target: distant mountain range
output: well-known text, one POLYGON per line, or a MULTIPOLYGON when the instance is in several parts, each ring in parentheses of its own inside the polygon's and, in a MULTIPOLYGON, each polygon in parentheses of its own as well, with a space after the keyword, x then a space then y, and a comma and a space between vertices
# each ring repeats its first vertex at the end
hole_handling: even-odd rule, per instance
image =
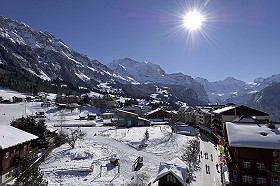
POLYGON ((209 99, 212 103, 216 103, 223 104, 228 103, 245 104, 249 101, 253 94, 254 94, 260 91, 274 82, 280 82, 280 74, 277 74, 267 78, 258 78, 256 79, 252 82, 246 82, 239 80, 236 79, 232 77, 229 77, 224 80, 222 80, 214 82, 209 82, 208 80, 201 78, 195 78, 196 81, 201 83, 204 87, 207 93, 209 99))
POLYGON ((215 103, 223 104, 228 103, 247 104, 265 111, 274 115, 279 111, 280 105, 272 101, 279 99, 278 89, 280 90, 279 86, 276 82, 280 82, 280 73, 267 78, 258 78, 251 82, 246 82, 229 77, 224 80, 213 82, 207 80, 199 77, 194 79, 190 76, 180 73, 167 74, 160 66, 149 62, 138 62, 129 58, 115 60, 106 65, 77 52, 64 44, 61 40, 56 38, 47 32, 36 31, 24 23, 13 20, 0 16, 0 85, 11 87, 25 87, 20 90, 24 91, 33 88, 43 89, 50 86, 52 91, 59 88, 52 86, 59 82, 74 87, 87 87, 91 89, 97 90, 100 83, 108 83, 117 88, 121 88, 126 95, 133 97, 152 97, 164 101, 182 101, 192 106, 200 104, 215 103))
POLYGON ((190 76, 179 73, 168 74, 158 65, 154 64, 150 62, 138 62, 129 58, 125 58, 123 59, 115 60, 108 64, 107 65, 110 69, 124 77, 128 79, 132 79, 142 84, 156 84, 165 86, 172 85, 172 86, 177 85, 184 89, 190 89, 194 90, 197 95, 198 99, 206 103, 209 102, 206 91, 202 85, 196 81, 190 76))
MULTIPOLYGON (((121 87, 128 96, 148 97, 156 94, 168 101, 176 101, 181 100, 186 102, 191 105, 201 104, 209 102, 203 86, 195 81, 189 76, 181 74, 174 74, 171 76, 167 75, 159 66, 147 63, 145 68, 142 64, 143 70, 140 74, 137 73, 128 75, 115 72, 103 64, 73 50, 64 44, 61 40, 56 38, 47 32, 36 31, 26 24, 0 16, 0 85, 8 85, 10 89, 13 87, 20 88, 24 91, 27 89, 36 88, 41 89, 54 83, 61 82, 74 87, 85 87, 97 89, 100 83, 109 83, 117 88, 121 87), (181 81, 180 86, 174 86, 175 81, 181 81), (158 81, 148 81, 151 79, 158 79, 158 81), (162 78, 165 74, 168 78, 162 78), (164 89, 165 91, 157 91, 164 89)), ((140 65, 138 70, 140 71, 140 65)))

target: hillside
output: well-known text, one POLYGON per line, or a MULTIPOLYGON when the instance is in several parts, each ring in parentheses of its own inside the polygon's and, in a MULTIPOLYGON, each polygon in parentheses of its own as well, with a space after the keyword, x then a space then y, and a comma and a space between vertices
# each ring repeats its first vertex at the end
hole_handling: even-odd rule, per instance
POLYGON ((273 82, 273 83, 265 88, 259 92, 254 94, 248 103, 248 106, 261 110, 270 114, 270 119, 274 121, 280 121, 280 115, 279 117, 280 109, 280 82, 273 82))
POLYGON ((149 84, 162 85, 170 89, 175 91, 170 91, 171 93, 176 94, 177 97, 183 97, 178 94, 181 90, 192 90, 195 94, 185 94, 184 100, 190 100, 190 102, 200 104, 208 102, 208 98, 206 92, 204 88, 201 84, 197 82, 190 76, 179 73, 168 74, 158 65, 154 64, 150 62, 138 62, 129 58, 125 58, 123 59, 115 60, 108 64, 107 65, 109 68, 122 76, 127 78, 132 79, 142 84, 149 84))
POLYGON ((96 60, 94 60, 73 50, 67 46, 60 40, 56 38, 47 32, 36 31, 24 23, 12 20, 1 16, 0 19, 0 62, 1 74, 11 74, 12 72, 23 75, 26 79, 24 80, 29 82, 33 79, 39 78, 48 82, 55 80, 56 81, 61 81, 74 86, 84 86, 92 88, 101 82, 110 82, 114 83, 115 81, 127 83, 130 82, 117 75, 107 67, 96 60))

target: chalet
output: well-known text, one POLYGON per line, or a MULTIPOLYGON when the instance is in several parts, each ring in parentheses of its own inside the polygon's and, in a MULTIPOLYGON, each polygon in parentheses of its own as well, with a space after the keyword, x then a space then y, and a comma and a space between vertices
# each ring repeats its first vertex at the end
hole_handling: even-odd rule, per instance
POLYGON ((231 122, 236 119, 241 117, 242 116, 250 116, 254 118, 255 118, 256 121, 258 121, 262 122, 267 121, 269 115, 266 113, 243 105, 239 106, 231 105, 233 106, 229 106, 219 109, 215 110, 212 112, 213 116, 213 122, 212 127, 216 135, 222 136, 225 134, 223 133, 225 126, 225 122, 231 122))
POLYGON ((96 120, 97 116, 97 114, 95 113, 91 114, 88 114, 87 116, 87 120, 96 120))
POLYGON ((25 100, 26 98, 26 102, 31 102, 32 98, 31 96, 26 96, 25 100))
POLYGON ((187 112, 188 113, 194 110, 194 108, 190 106, 184 105, 185 106, 181 106, 178 111, 181 112, 186 113, 187 112))
POLYGON ((66 104, 73 103, 79 103, 80 101, 80 97, 78 96, 72 95, 68 95, 70 96, 57 96, 56 99, 56 103, 66 104))
POLYGON ((279 177, 274 177, 278 174, 279 176, 279 161, 276 159, 279 158, 279 153, 280 147, 279 140, 280 130, 279 126, 271 124, 250 124, 238 123, 226 122, 226 141, 225 148, 226 160, 229 172, 229 176, 231 184, 240 185, 280 185, 280 181, 279 177))
POLYGON ((140 116, 144 115, 142 113, 142 112, 141 108, 138 106, 126 106, 128 107, 123 107, 122 110, 135 113, 139 115, 140 116))
POLYGON ((13 127, 6 125, 0 125, 0 162, 1 166, 0 167, 0 185, 12 179, 14 176, 15 169, 19 162, 19 160, 29 153, 31 150, 31 142, 39 137, 36 136, 31 134, 13 127))
POLYGON ((158 186, 186 186, 189 182, 189 171, 188 167, 183 161, 178 158, 176 158, 167 163, 160 163, 158 174, 153 182, 158 182, 158 186))
POLYGON ((89 103, 94 106, 98 108, 106 109, 110 108, 114 108, 116 106, 116 102, 111 96, 107 95, 106 97, 106 95, 102 98, 100 97, 96 98, 94 97, 90 98, 90 99, 89 103))
POLYGON ((170 120, 171 116, 172 118, 173 112, 171 111, 166 110, 164 107, 160 107, 156 109, 149 112, 145 114, 145 118, 149 119, 151 121, 163 121, 170 120))
POLYGON ((13 103, 24 102, 25 100, 25 98, 14 96, 12 98, 13 102, 12 100, 13 103))
POLYGON ((106 112, 102 114, 102 116, 103 120, 110 119, 114 118, 115 113, 111 112, 106 112))
POLYGON ((35 118, 43 119, 46 118, 45 113, 42 111, 38 112, 36 112, 36 114, 35 118))
POLYGON ((50 107, 51 106, 51 102, 50 101, 46 101, 42 103, 41 102, 41 107, 50 107))
POLYGON ((117 125, 121 127, 128 127, 145 126, 150 126, 150 121, 144 118, 137 116, 139 115, 131 112, 130 112, 118 109, 116 115, 117 113, 118 122, 117 120, 117 125))

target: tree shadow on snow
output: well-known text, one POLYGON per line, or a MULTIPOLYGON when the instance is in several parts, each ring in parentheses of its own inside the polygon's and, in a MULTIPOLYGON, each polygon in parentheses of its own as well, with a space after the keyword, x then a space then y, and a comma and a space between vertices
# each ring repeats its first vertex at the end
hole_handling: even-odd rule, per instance
POLYGON ((197 172, 201 170, 200 161, 196 162, 192 167, 192 171, 190 171, 190 183, 195 182, 196 182, 197 178, 195 174, 195 172, 197 172))

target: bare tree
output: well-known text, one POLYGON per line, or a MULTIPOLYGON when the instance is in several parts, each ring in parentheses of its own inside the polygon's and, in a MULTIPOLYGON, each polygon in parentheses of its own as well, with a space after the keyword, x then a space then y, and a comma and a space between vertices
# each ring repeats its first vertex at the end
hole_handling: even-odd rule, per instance
POLYGON ((197 162, 198 156, 200 152, 200 142, 196 139, 192 139, 194 140, 189 140, 186 144, 184 148, 184 151, 182 156, 181 157, 183 161, 187 162, 190 168, 197 162))
POLYGON ((143 173, 136 174, 135 177, 134 175, 131 182, 126 185, 129 186, 144 186, 148 185, 149 175, 147 173, 143 172, 143 173))
POLYGON ((75 148, 75 144, 78 139, 83 139, 86 133, 84 131, 83 133, 81 129, 74 129, 76 130, 71 130, 69 134, 66 134, 66 142, 72 147, 70 148, 75 148))

